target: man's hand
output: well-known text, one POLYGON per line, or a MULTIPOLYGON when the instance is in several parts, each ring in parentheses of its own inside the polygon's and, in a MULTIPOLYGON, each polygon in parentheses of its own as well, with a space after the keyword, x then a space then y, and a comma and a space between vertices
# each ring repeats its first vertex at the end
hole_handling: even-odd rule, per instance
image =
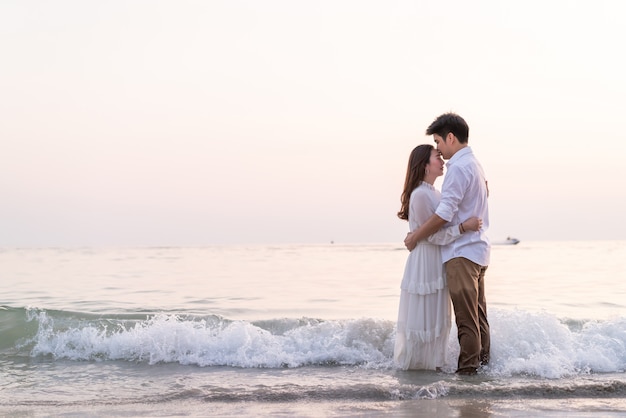
POLYGON ((409 232, 406 237, 404 241, 404 243, 406 247, 409 251, 411 251, 417 246, 417 242, 418 242, 415 238, 415 233, 413 232, 409 232))
POLYGON ((406 247, 410 252, 415 248, 420 240, 425 239, 429 236, 436 232, 447 223, 441 218, 437 214, 433 214, 429 219, 418 228, 413 231, 408 233, 404 241, 406 247))

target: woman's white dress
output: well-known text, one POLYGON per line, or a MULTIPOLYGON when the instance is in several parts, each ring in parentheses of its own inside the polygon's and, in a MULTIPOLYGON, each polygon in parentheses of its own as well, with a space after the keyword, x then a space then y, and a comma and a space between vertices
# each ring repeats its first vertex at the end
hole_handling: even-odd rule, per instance
MULTIPOLYGON (((442 261, 440 245, 448 244, 460 236, 458 225, 443 228, 426 240, 420 241, 408 257, 401 286, 401 290, 394 355, 394 360, 397 367, 404 370, 412 369, 433 370, 444 365, 451 324, 451 304, 442 261)), ((441 197, 441 193, 428 183, 423 182, 411 193, 409 208, 409 227, 412 232, 429 219, 436 209, 441 197)))

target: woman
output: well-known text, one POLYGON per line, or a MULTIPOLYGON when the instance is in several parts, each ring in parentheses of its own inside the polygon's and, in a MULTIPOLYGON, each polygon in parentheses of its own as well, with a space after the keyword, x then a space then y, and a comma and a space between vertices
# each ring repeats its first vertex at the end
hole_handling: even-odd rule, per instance
MULTIPOLYGON (((402 281, 394 356, 397 367, 404 370, 413 369, 437 370, 444 365, 451 322, 451 313, 450 300, 441 257, 440 247, 453 241, 466 231, 477 231, 482 223, 478 218, 471 218, 460 224, 443 228, 425 240, 420 242, 408 256, 402 281)), ((440 192, 433 187, 436 178, 443 175, 444 162, 439 153, 432 145, 424 144, 416 147, 410 155, 404 188, 401 198, 401 209, 398 213, 398 217, 409 221, 410 232, 415 230, 435 212, 440 199, 440 192)))

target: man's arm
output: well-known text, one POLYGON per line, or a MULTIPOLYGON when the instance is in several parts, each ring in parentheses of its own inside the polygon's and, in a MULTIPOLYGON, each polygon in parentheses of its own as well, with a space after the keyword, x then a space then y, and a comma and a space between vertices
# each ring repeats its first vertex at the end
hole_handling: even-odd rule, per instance
POLYGON ((447 222, 436 214, 433 214, 429 219, 416 230, 409 233, 404 241, 405 245, 410 252, 416 247, 418 242, 426 238, 436 232, 444 226, 447 222))

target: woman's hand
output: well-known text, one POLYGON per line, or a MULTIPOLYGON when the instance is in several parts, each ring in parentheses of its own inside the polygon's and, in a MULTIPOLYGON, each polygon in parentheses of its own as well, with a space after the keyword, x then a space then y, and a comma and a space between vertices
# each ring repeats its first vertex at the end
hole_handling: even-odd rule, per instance
POLYGON ((461 231, 465 232, 468 231, 478 231, 482 226, 482 219, 475 217, 473 217, 468 219, 461 224, 461 231))

